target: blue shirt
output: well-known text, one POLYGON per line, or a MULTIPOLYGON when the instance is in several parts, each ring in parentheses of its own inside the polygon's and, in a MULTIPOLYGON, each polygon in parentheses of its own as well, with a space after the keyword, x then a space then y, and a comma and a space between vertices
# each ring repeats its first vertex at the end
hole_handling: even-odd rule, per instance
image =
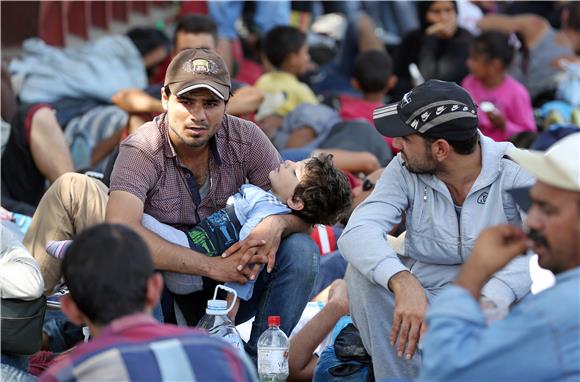
POLYGON ((480 381, 484 380, 511 381, 549 380, 556 381, 580 381, 580 266, 557 275, 555 286, 535 295, 528 295, 503 319, 486 326, 485 318, 476 300, 463 288, 454 285, 447 288, 435 299, 427 315, 428 331, 423 348, 423 366, 418 380, 441 381, 480 381))
POLYGON ((149 315, 137 314, 123 317, 112 322, 94 339, 75 348, 69 353, 58 358, 54 364, 40 376, 39 382, 74 381, 144 381, 257 381, 254 369, 246 355, 239 353, 224 341, 201 331, 160 324, 149 315))
POLYGON ((239 234, 239 240, 244 240, 257 225, 265 218, 272 215, 289 214, 292 212, 290 208, 279 200, 271 191, 265 191, 259 187, 251 184, 245 184, 240 187, 240 191, 229 198, 227 204, 234 204, 236 215, 242 227, 239 234))

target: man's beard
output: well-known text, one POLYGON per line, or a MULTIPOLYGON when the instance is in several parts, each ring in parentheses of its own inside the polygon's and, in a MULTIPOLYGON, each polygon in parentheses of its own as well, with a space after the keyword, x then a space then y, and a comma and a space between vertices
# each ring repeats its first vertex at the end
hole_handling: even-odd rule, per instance
POLYGON ((423 162, 416 164, 410 164, 405 155, 404 160, 402 165, 407 168, 408 171, 412 173, 417 174, 436 175, 439 169, 438 163, 431 159, 425 156, 423 162))

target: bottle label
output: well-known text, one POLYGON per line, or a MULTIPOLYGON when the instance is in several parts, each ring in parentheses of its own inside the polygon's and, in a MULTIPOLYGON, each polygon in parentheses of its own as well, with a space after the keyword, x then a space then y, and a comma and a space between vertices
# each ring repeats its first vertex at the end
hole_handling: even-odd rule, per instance
POLYGON ((258 348, 258 370, 259 374, 288 374, 288 348, 258 348))

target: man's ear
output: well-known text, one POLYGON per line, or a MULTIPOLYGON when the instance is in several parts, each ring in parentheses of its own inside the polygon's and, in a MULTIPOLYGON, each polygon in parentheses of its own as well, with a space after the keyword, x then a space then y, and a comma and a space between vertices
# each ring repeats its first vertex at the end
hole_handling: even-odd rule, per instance
POLYGON ((449 157, 451 151, 451 147, 447 141, 443 139, 437 139, 436 141, 431 144, 431 152, 433 156, 438 162, 442 162, 444 160, 448 157, 449 157))
POLYGON ((350 81, 351 86, 356 90, 361 91, 361 89, 359 81, 355 78, 353 76, 350 81))
POLYGON ((69 293, 65 295, 61 296, 59 300, 61 305, 61 309, 71 322, 77 326, 81 326, 85 324, 85 317, 71 297, 69 293))
POLYGON ((165 87, 162 87, 161 90, 161 96, 162 106, 165 111, 167 111, 167 108, 169 96, 167 95, 165 87))
POLYGON ((159 303, 160 299, 163 289, 163 279, 160 273, 157 272, 150 276, 147 282, 147 288, 146 301, 147 307, 151 308, 151 309, 155 307, 159 303))
POLYGON ((298 211, 302 210, 304 208, 304 204, 302 200, 299 198, 294 198, 292 197, 288 199, 286 204, 293 210, 298 211))

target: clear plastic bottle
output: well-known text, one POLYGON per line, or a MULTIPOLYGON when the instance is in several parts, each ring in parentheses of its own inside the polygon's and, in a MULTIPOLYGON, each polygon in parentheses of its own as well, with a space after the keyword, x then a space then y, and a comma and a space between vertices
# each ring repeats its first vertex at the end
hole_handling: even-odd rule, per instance
POLYGON ((280 316, 268 316, 268 322, 269 328, 259 337, 257 345, 258 349, 258 373, 261 382, 273 382, 286 381, 289 374, 288 360, 289 344, 289 340, 285 333, 279 328, 280 324, 280 316))
POLYGON ((230 288, 218 284, 214 292, 214 297, 212 300, 208 300, 207 305, 206 314, 199 322, 197 326, 206 329, 210 335, 220 337, 229 343, 235 348, 242 351, 244 350, 244 344, 234 324, 228 316, 228 312, 232 309, 233 303, 228 309, 226 300, 217 300, 217 293, 218 289, 224 289, 229 293, 233 293, 234 297, 233 301, 236 301, 237 295, 236 291, 230 288))

